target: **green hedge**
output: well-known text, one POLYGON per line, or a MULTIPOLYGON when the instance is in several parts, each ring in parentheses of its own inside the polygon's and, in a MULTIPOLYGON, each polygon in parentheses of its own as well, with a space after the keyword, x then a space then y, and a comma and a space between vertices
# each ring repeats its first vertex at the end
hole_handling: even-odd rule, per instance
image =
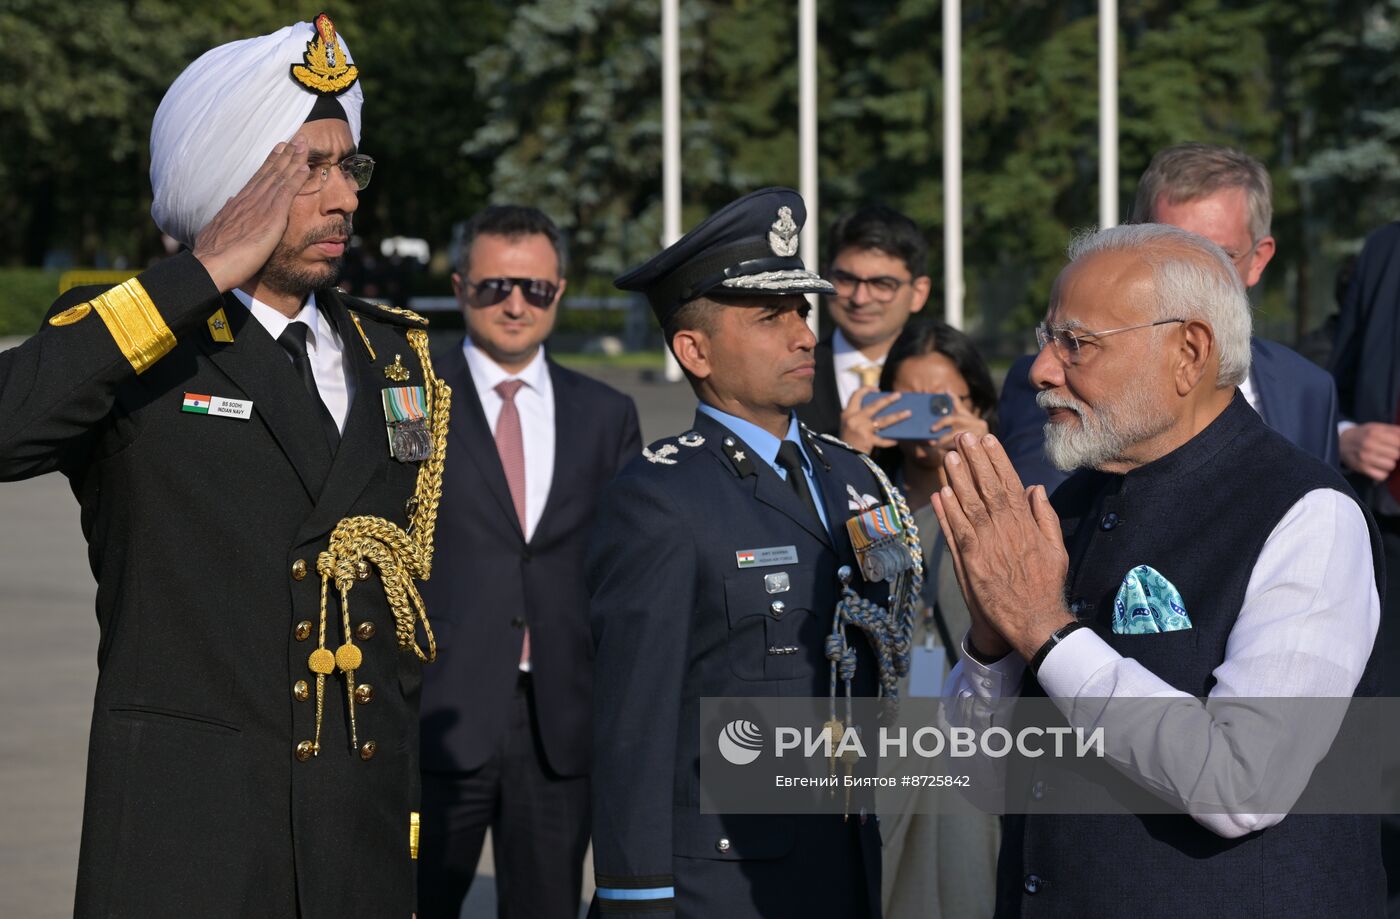
POLYGON ((48 308, 58 294, 60 272, 29 268, 0 268, 0 336, 26 336, 34 333, 40 324, 48 308))

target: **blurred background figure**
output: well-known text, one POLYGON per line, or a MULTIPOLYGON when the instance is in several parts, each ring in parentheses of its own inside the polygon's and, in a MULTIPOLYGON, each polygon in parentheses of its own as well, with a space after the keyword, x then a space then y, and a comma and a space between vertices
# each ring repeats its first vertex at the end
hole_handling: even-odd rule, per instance
MULTIPOLYGON (((906 496, 918 527, 925 558, 924 611, 915 624, 914 647, 910 676, 901 687, 901 696, 937 695, 945 672, 956 661, 958 646, 972 622, 929 497, 946 483, 943 461, 959 433, 985 434, 996 430, 996 391, 989 368, 968 336, 938 319, 912 317, 887 353, 879 381, 881 392, 944 394, 952 397, 954 412, 934 425, 930 440, 902 440, 877 452, 876 458, 906 496)), ((891 919, 978 919, 991 916, 995 903, 995 871, 1000 834, 998 817, 970 811, 966 813, 915 814, 913 796, 900 796, 906 805, 894 813, 882 813, 883 865, 882 899, 885 915, 891 919)))
MULTIPOLYGON (((1377 647, 1385 666, 1381 668, 1381 695, 1400 696, 1400 574, 1400 419, 1400 320, 1400 223, 1391 223, 1368 236, 1341 308, 1331 367, 1338 388, 1342 418, 1340 436, 1342 462, 1352 484, 1371 511, 1380 530, 1387 576, 1377 647)), ((1400 916, 1400 822, 1392 815, 1382 817, 1382 852, 1388 874, 1388 916, 1400 916)))
MULTIPOLYGON (((1257 285, 1277 246, 1270 232, 1272 217, 1272 184, 1266 168, 1255 158, 1226 146, 1185 142, 1158 151, 1139 181, 1131 223, 1166 223, 1205 237, 1224 250, 1247 288, 1257 285)), ((1338 462, 1336 387, 1325 372, 1284 345, 1257 337, 1251 338, 1251 369, 1239 390, 1267 424, 1310 453, 1334 467, 1338 462)), ((1034 403, 1035 391, 1027 377, 1034 358, 1026 355, 1011 365, 1000 402, 1004 445, 1024 482, 1054 489, 1067 475, 1051 467, 1043 455, 1044 412, 1034 403)))
POLYGON ((932 284, 927 272, 928 243, 914 221, 889 207, 869 204, 836 220, 829 231, 827 276, 836 293, 827 300, 835 330, 815 347, 816 375, 812 402, 798 408, 798 417, 816 432, 836 435, 862 452, 895 445, 893 441, 878 437, 878 429, 908 417, 891 413, 876 422, 874 415, 893 401, 887 398, 862 408, 862 397, 875 391, 886 356, 911 314, 923 310, 932 284))
POLYGON ((422 815, 418 915, 424 919, 457 919, 474 877, 487 828, 492 831, 499 917, 574 916, 579 908, 589 822, 589 769, 591 757, 592 655, 582 568, 585 541, 602 487, 641 449, 637 413, 631 398, 548 359, 542 346, 554 325, 564 287, 565 254, 560 232, 546 215, 532 207, 492 206, 477 213, 467 225, 452 282, 467 324, 467 337, 435 360, 440 374, 454 390, 433 585, 424 595, 437 629, 439 659, 425 674, 422 696, 422 815))

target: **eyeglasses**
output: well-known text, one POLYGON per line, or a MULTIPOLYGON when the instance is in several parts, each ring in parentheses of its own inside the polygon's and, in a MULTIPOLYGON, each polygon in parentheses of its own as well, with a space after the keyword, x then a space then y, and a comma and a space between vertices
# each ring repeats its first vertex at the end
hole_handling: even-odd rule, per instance
POLYGON ((336 163, 328 163, 312 164, 310 174, 299 194, 307 194, 319 192, 327 185, 332 169, 338 168, 346 179, 354 186, 357 191, 365 189, 370 182, 375 163, 371 157, 361 154, 353 154, 336 163))
POLYGON ((1079 359, 1081 342, 1095 340, 1118 333, 1167 324, 1186 322, 1184 318, 1175 318, 1101 331, 1076 331, 1069 328, 1053 327, 1046 323, 1042 323, 1036 326, 1035 331, 1038 346, 1042 351, 1047 345, 1054 344, 1056 355, 1061 359, 1073 362, 1079 359))
POLYGON ((831 270, 829 280, 835 289, 838 296, 845 298, 854 297, 860 285, 865 284, 872 300, 883 303, 892 300, 902 286, 913 282, 889 276, 879 276, 871 278, 863 278, 841 270, 831 270))
POLYGON ((507 299, 515 287, 519 286, 523 299, 532 306, 541 309, 546 309, 551 306, 559 290, 558 285, 544 279, 526 278, 497 277, 484 279, 479 282, 467 282, 468 293, 467 300, 469 307, 483 308, 499 304, 507 299))

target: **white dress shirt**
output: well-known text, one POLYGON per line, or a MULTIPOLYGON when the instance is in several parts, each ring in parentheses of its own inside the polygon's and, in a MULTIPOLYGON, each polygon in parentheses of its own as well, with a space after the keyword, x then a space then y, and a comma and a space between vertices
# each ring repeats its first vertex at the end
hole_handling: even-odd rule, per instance
POLYGON ((319 394, 341 433, 343 434, 353 396, 353 384, 345 365, 344 346, 332 322, 326 320, 318 310, 314 292, 310 294, 301 310, 291 319, 240 289, 234 289, 233 293, 274 340, 279 338, 291 322, 300 321, 308 326, 307 353, 319 394))
POLYGON ((832 336, 833 363, 841 409, 844 410, 848 405, 852 396, 861 385, 861 378, 855 369, 870 364, 883 367, 885 356, 872 360, 857 349, 845 337, 839 327, 832 336))
MULTIPOLYGON (((1373 647, 1380 616, 1369 534, 1363 514, 1352 499, 1333 489, 1316 489, 1297 501, 1273 530, 1256 561, 1238 617, 1227 641, 1225 658, 1215 670, 1210 698, 1326 698, 1351 696, 1359 681, 1373 647)), ((1134 660, 1123 657, 1093 631, 1080 628, 1047 653, 1037 676, 1044 691, 1075 727, 1094 730, 1093 709, 1102 714, 1103 704, 1075 707, 1076 699, 1180 697, 1184 705, 1161 707, 1162 718, 1105 731, 1105 755, 1116 767, 1170 803, 1200 800, 1201 788, 1241 788, 1280 763, 1290 764, 1283 790, 1269 799, 1296 801, 1324 751, 1314 749, 1322 730, 1298 732, 1261 731, 1259 725, 1219 721, 1189 694, 1181 693, 1134 660), (1268 738, 1270 745, 1235 743, 1245 733, 1268 738), (1183 748, 1183 734, 1195 743, 1183 748)), ((943 695, 951 701, 950 721, 976 728, 991 714, 986 704, 1017 691, 1026 664, 1015 652, 991 664, 980 664, 968 654, 965 641, 962 656, 945 683, 943 695)), ((1285 814, 1217 813, 1192 815, 1201 826, 1230 839, 1280 822, 1285 814)))
POLYGON ((525 460, 526 490, 526 517, 524 535, 527 542, 531 539, 544 509, 550 490, 554 468, 556 439, 555 414, 552 385, 542 346, 529 364, 517 374, 510 374, 474 345, 468 336, 464 341, 463 349, 476 391, 493 436, 504 402, 494 388, 503 381, 517 379, 523 382, 514 399, 520 417, 525 460))

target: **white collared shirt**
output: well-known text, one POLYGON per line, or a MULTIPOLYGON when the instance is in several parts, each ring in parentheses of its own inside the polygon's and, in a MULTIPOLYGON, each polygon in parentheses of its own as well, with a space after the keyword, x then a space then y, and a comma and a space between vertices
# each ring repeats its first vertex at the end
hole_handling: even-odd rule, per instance
POLYGON ((308 325, 307 346, 308 357, 320 397, 343 435, 353 394, 353 385, 346 367, 343 344, 333 323, 323 318, 318 309, 314 292, 308 295, 306 303, 292 320, 239 288, 232 292, 276 342, 291 322, 300 321, 308 325))
MULTIPOLYGON (((1335 698, 1353 694, 1372 651, 1380 616, 1367 523, 1355 501, 1335 489, 1316 489, 1299 499, 1274 528, 1255 562, 1242 605, 1227 642, 1225 658, 1216 668, 1210 698, 1335 698)), ((1078 629, 1047 653, 1037 675, 1042 688, 1062 711, 1071 711, 1077 699, 1180 697, 1194 704, 1172 712, 1172 726, 1148 720, 1132 730, 1109 733, 1105 750, 1112 761, 1132 763, 1139 782, 1170 800, 1171 790, 1203 786, 1209 781, 1228 783, 1233 776, 1266 774, 1265 763, 1248 761, 1230 741, 1233 725, 1215 723, 1210 712, 1132 659, 1123 657, 1090 629, 1078 629), (1184 732, 1199 744, 1198 750, 1185 750, 1179 739, 1184 732), (1164 747, 1164 737, 1178 738, 1164 747)), ((986 711, 979 704, 1016 693, 1026 664, 1015 652, 986 665, 968 655, 965 641, 961 658, 945 682, 944 696, 959 700, 964 712, 986 711)), ((1285 814, 1192 813, 1194 820, 1218 835, 1231 839, 1279 823, 1285 814)), ((1267 751, 1274 763, 1289 763, 1294 772, 1284 777, 1301 791, 1318 760, 1289 747, 1297 738, 1281 735, 1267 751)))
POLYGON ((861 378, 855 369, 870 364, 883 367, 885 360, 885 355, 873 360, 854 347, 838 327, 832 337, 833 363, 841 409, 844 410, 848 405, 852 396, 861 385, 861 378))
POLYGON ((526 488, 526 517, 524 535, 527 542, 531 539, 544 509, 552 482, 556 445, 555 410, 551 380, 542 345, 528 365, 516 375, 508 373, 472 343, 469 335, 463 342, 463 351, 484 413, 493 436, 504 402, 494 388, 503 381, 517 379, 524 383, 514 398, 520 416, 525 460, 526 488))

